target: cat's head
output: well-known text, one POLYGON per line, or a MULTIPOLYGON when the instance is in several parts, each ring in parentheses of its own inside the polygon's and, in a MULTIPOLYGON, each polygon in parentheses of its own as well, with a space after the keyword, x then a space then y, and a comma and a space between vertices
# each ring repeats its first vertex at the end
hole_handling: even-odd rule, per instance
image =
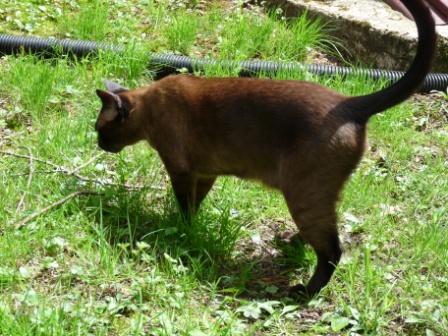
POLYGON ((97 95, 101 99, 102 105, 95 125, 95 129, 98 134, 98 144, 100 148, 106 151, 116 153, 122 150, 125 146, 134 144, 141 139, 141 126, 137 118, 136 110, 132 102, 132 91, 122 87, 115 83, 106 80, 105 83, 107 90, 96 90, 97 95))

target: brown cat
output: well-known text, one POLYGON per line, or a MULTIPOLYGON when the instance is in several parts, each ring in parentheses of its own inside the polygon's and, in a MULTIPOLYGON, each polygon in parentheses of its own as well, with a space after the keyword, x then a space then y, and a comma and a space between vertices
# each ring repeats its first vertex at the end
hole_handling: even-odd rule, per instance
POLYGON ((307 286, 295 286, 292 290, 315 294, 328 283, 341 256, 341 251, 336 222, 335 206, 344 183, 360 161, 365 146, 365 126, 370 117, 403 101, 419 87, 430 67, 435 49, 436 36, 432 16, 422 0, 408 0, 403 2, 415 18, 419 33, 419 42, 415 60, 405 76, 392 86, 375 93, 358 97, 347 97, 322 86, 307 82, 241 78, 217 78, 207 79, 190 76, 169 76, 146 87, 128 90, 110 82, 106 83, 108 91, 96 90, 103 103, 96 125, 99 146, 106 151, 117 152, 141 140, 147 140, 158 152, 169 174, 175 194, 184 214, 195 212, 219 175, 232 175, 261 181, 265 184, 282 192, 302 238, 314 248, 318 258, 317 268, 307 286))

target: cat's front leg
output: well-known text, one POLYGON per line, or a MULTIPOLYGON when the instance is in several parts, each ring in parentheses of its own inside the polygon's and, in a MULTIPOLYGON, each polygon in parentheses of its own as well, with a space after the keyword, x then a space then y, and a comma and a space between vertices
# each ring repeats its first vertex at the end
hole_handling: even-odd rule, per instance
POLYGON ((209 177, 207 178, 199 178, 196 180, 195 193, 195 211, 197 211, 198 210, 201 203, 211 189, 216 179, 216 177, 209 177))
POLYGON ((183 216, 187 219, 196 212, 195 200, 196 186, 196 181, 192 173, 186 172, 178 173, 171 172, 169 173, 174 193, 178 202, 180 209, 182 212, 183 216))

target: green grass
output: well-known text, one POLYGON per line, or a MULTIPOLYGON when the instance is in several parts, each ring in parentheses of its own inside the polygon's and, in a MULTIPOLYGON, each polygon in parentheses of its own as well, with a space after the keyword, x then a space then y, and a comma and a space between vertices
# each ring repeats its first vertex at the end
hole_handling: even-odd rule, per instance
POLYGON ((107 34, 111 29, 110 25, 117 25, 116 21, 112 22, 108 21, 109 11, 109 7, 106 1, 98 0, 94 0, 92 1, 83 1, 79 3, 79 12, 74 14, 67 11, 65 14, 58 19, 59 27, 60 31, 66 32, 66 34, 80 39, 89 39, 101 41, 105 39, 107 34))
MULTIPOLYGON (((338 210, 345 251, 344 258, 329 286, 310 303, 298 303, 283 296, 271 300, 271 294, 286 287, 286 281, 305 282, 314 268, 315 256, 307 245, 295 250, 275 242, 275 233, 294 227, 281 195, 256 184, 231 178, 220 178, 190 227, 181 220, 166 174, 155 152, 142 143, 114 155, 98 151, 93 126, 100 104, 94 92, 107 77, 132 88, 152 81, 146 68, 146 50, 167 50, 206 56, 245 58, 254 57, 288 60, 306 60, 310 48, 329 48, 324 27, 304 17, 289 23, 274 15, 257 15, 235 8, 210 6, 199 15, 198 3, 165 1, 95 2, 43 1, 5 1, 0 11, 0 31, 105 40, 126 43, 127 49, 123 56, 103 53, 98 57, 75 61, 62 57, 46 61, 29 55, 0 58, 0 276, 0 335, 295 335, 300 334, 445 335, 448 331, 448 286, 447 199, 448 191, 447 164, 448 132, 444 111, 446 99, 433 97, 428 102, 408 102, 374 118, 369 124, 370 146, 360 166, 348 183, 338 210), (16 230, 14 223, 78 190, 87 190, 97 193, 75 197, 16 230), (146 187, 128 191, 123 184, 146 187), (5 20, 12 15, 19 18, 21 26, 15 20, 5 20), (66 173, 77 169, 78 177, 66 173), (65 169, 55 170, 49 162, 65 169), (4 152, 26 156, 16 158, 4 152)), ((277 77, 314 80, 347 94, 362 94, 380 87, 363 78, 336 79, 316 78, 308 74, 282 73, 277 77)), ((238 72, 213 66, 205 70, 207 76, 232 76, 238 72)))
POLYGON ((182 54, 189 54, 196 38, 198 31, 199 17, 195 15, 187 13, 180 13, 180 11, 177 15, 173 16, 169 26, 165 26, 163 31, 161 31, 165 34, 167 41, 167 45, 170 50, 179 52, 182 54))

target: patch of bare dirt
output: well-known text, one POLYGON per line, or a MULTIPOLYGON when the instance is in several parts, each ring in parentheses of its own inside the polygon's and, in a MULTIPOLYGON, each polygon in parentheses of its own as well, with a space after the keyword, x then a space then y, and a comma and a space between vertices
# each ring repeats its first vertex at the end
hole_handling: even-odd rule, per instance
MULTIPOLYGON (((303 264, 304 252, 304 248, 303 244, 300 240, 290 239, 297 230, 295 225, 291 220, 277 219, 270 219, 268 220, 262 220, 261 224, 256 225, 257 231, 239 242, 236 249, 236 255, 231 262, 223 266, 223 274, 230 275, 231 281, 236 283, 240 283, 244 282, 244 291, 243 296, 247 296, 252 298, 285 297, 289 288, 293 273, 303 264)), ((233 284, 224 284, 227 286, 233 284)))

